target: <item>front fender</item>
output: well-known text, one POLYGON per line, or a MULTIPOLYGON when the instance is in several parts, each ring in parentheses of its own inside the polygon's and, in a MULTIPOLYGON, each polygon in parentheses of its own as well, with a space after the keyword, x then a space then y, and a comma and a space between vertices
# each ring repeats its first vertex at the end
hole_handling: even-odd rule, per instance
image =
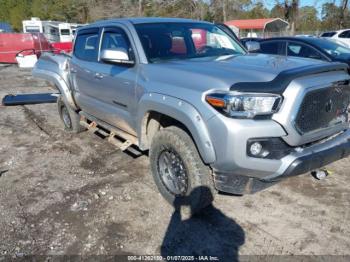
POLYGON ((147 93, 140 99, 137 119, 139 139, 139 145, 144 149, 148 149, 148 144, 144 142, 147 140, 145 131, 143 133, 143 124, 145 116, 147 116, 149 112, 157 112, 166 115, 175 119, 184 125, 190 132, 200 154, 204 162, 208 164, 215 162, 216 158, 215 151, 205 123, 200 113, 190 104, 182 100, 177 98, 156 93, 147 93))

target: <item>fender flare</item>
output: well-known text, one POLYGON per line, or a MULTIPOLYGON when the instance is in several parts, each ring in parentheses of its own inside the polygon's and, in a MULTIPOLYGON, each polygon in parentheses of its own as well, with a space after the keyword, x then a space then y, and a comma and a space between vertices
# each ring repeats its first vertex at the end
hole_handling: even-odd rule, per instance
POLYGON ((46 80, 54 84, 57 89, 59 90, 62 97, 64 101, 67 105, 70 105, 73 110, 78 110, 78 108, 75 103, 72 93, 65 80, 60 76, 58 74, 51 71, 34 68, 31 74, 35 77, 41 78, 46 80))
POLYGON ((137 120, 138 126, 137 126, 139 137, 139 144, 142 149, 145 150, 149 148, 149 144, 147 142, 145 121, 147 121, 149 112, 155 112, 166 115, 182 123, 189 131, 196 145, 200 155, 205 163, 208 164, 215 162, 216 158, 215 150, 212 142, 205 122, 199 112, 190 104, 182 100, 177 98, 156 93, 147 93, 139 100, 139 108, 137 116, 137 120))

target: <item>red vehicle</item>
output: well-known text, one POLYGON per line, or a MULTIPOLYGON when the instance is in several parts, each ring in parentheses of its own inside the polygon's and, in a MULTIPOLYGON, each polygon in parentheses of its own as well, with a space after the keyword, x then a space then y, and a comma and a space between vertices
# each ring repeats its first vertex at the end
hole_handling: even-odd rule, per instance
POLYGON ((197 29, 193 29, 192 32, 192 36, 194 44, 197 50, 198 49, 199 49, 206 45, 207 41, 207 34, 205 30, 197 29))
POLYGON ((16 59, 16 55, 20 53, 23 55, 33 54, 33 53, 40 57, 41 53, 45 51, 52 51, 52 47, 46 39, 43 34, 37 33, 33 34, 29 33, 0 33, 0 63, 17 63, 16 59))
POLYGON ((54 53, 56 53, 56 54, 61 52, 70 53, 72 50, 72 42, 57 42, 55 43, 51 43, 51 45, 53 49, 54 53))
MULTIPOLYGON (((207 41, 207 34, 205 30, 197 29, 193 29, 192 32, 192 38, 196 49, 199 49, 206 45, 207 41)), ((172 49, 170 50, 172 53, 179 54, 184 54, 187 52, 186 47, 186 43, 184 42, 184 38, 181 36, 172 36, 172 49)))

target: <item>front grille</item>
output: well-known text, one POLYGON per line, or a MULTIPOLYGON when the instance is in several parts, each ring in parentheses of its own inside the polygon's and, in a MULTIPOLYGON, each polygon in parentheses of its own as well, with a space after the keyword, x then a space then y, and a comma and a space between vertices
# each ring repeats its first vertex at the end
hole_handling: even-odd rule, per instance
POLYGON ((328 88, 319 89, 311 91, 305 95, 295 121, 295 126, 299 133, 303 134, 322 129, 343 123, 348 120, 347 110, 350 102, 350 85, 344 85, 336 84, 328 88))

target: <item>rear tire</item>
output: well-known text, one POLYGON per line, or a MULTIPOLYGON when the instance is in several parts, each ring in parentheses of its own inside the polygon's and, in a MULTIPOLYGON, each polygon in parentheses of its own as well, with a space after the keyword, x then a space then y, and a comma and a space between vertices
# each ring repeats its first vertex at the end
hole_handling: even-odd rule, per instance
POLYGON ((212 203, 215 192, 211 175, 211 169, 202 162, 196 147, 190 136, 183 129, 173 126, 157 131, 152 140, 150 151, 150 161, 152 174, 159 191, 168 202, 173 205, 176 210, 180 210, 187 209, 186 213, 194 214, 212 203))
POLYGON ((86 129, 80 125, 80 115, 77 113, 70 107, 66 105, 61 96, 60 96, 57 101, 59 115, 64 125, 64 129, 69 132, 74 133, 79 133, 85 131, 86 129))

